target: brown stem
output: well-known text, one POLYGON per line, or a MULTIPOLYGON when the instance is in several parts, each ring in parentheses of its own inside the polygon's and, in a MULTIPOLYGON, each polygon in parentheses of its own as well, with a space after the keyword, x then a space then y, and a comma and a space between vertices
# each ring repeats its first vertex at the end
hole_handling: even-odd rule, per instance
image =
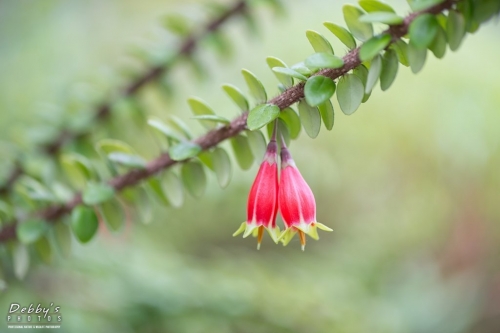
MULTIPOLYGON (((108 183, 117 191, 137 184, 151 176, 161 171, 170 167, 178 162, 171 159, 167 152, 148 163, 146 168, 133 170, 125 174, 112 179, 108 183)), ((248 113, 244 113, 233 120, 229 125, 215 129, 196 139, 193 142, 201 146, 204 151, 216 146, 223 141, 237 135, 241 132, 246 129, 246 121, 248 113)), ((448 0, 438 5, 430 8, 424 11, 413 13, 406 17, 402 24, 391 28, 384 32, 393 35, 393 42, 407 33, 410 24, 419 14, 428 13, 436 14, 450 8, 457 1, 453 0, 448 0)), ((54 205, 35 213, 35 215, 44 219, 49 222, 54 223, 62 216, 72 211, 72 209, 82 203, 81 194, 76 194, 72 200, 63 205, 54 205)), ((359 58, 359 48, 355 48, 343 57, 344 66, 337 69, 325 69, 320 71, 315 75, 324 75, 329 77, 335 79, 346 73, 362 63, 359 58)), ((304 97, 304 83, 299 83, 267 102, 273 104, 283 109, 292 105, 304 97)), ((15 237, 15 230, 17 222, 13 222, 0 230, 0 242, 4 242, 15 237)))

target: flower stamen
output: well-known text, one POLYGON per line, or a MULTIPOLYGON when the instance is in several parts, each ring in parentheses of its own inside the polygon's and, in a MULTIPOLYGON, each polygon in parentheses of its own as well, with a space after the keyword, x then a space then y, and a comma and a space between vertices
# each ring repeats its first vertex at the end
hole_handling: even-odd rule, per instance
POLYGON ((259 226, 258 228, 257 245, 257 250, 260 250, 260 247, 262 240, 264 232, 264 228, 263 226, 259 226))
POLYGON ((306 241, 306 237, 305 233, 301 230, 298 230, 299 238, 300 238, 301 248, 303 252, 305 249, 306 241))

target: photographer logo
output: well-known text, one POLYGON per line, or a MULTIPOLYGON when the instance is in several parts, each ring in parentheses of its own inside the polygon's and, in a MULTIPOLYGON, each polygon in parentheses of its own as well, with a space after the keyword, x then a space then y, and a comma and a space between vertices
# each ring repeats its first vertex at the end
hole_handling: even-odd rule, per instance
POLYGON ((16 303, 11 303, 6 318, 7 328, 12 329, 51 329, 49 328, 57 329, 61 327, 62 317, 60 306, 55 305, 52 303, 48 306, 41 304, 36 304, 32 303, 26 306, 16 303))

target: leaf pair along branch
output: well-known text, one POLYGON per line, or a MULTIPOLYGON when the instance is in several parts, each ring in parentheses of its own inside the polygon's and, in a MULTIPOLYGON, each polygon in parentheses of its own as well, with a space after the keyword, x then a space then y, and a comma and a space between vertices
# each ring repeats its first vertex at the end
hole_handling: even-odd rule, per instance
MULTIPOLYGON (((118 191, 137 184, 151 176, 158 173, 163 170, 168 168, 179 162, 172 159, 167 152, 157 158, 149 162, 144 169, 136 169, 108 181, 108 184, 118 191)), ((246 112, 233 120, 226 126, 217 128, 194 140, 193 143, 198 144, 204 151, 216 146, 225 140, 234 137, 246 129, 246 123, 248 112, 246 112)), ((451 8, 456 2, 455 0, 446 0, 446 1, 422 11, 415 12, 407 16, 402 23, 383 32, 385 34, 390 34, 392 38, 391 43, 395 42, 400 38, 407 34, 410 25, 417 16, 427 13, 437 14, 451 8)), ((70 212, 77 206, 83 203, 81 194, 76 194, 73 199, 65 204, 51 206, 36 213, 34 215, 54 224, 61 217, 70 212)), ((363 63, 359 57, 359 47, 352 50, 343 57, 344 64, 341 68, 333 69, 324 69, 315 74, 329 77, 335 80, 363 63)), ((304 83, 300 83, 285 91, 267 102, 277 106, 282 110, 298 102, 304 98, 304 83)), ((0 242, 4 242, 8 240, 16 237, 16 226, 18 222, 13 222, 0 230, 0 242)))
MULTIPOLYGON (((135 94, 143 87, 171 70, 175 63, 182 58, 192 54, 201 40, 210 34, 216 31, 232 17, 243 14, 248 10, 248 5, 246 0, 239 0, 218 16, 207 24, 198 32, 193 32, 184 39, 173 56, 162 65, 154 66, 125 86, 121 94, 122 98, 131 96, 135 94)), ((40 150, 51 156, 55 157, 65 144, 84 136, 89 133, 83 132, 73 132, 63 129, 52 141, 40 147, 40 150)), ((24 174, 24 171, 18 162, 12 169, 3 185, 0 188, 0 195, 8 193, 12 188, 17 179, 24 174)), ((110 117, 112 106, 116 100, 106 100, 96 107, 94 118, 97 121, 101 122, 110 117)))

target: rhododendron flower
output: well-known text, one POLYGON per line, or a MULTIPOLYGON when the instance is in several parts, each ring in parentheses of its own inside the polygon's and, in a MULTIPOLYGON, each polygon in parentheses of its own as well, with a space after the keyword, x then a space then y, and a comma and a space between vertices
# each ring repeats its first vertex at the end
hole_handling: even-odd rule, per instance
POLYGON ((286 246, 297 232, 300 239, 302 250, 305 250, 306 238, 306 234, 317 240, 319 239, 317 231, 317 228, 328 231, 333 231, 330 228, 316 221, 316 205, 314 196, 310 188, 303 178, 296 166, 284 142, 282 142, 281 157, 281 171, 279 187, 279 209, 286 228, 285 231, 281 234, 280 239, 286 246))
POLYGON ((247 206, 247 219, 233 235, 233 237, 243 232, 243 238, 251 234, 257 236, 258 248, 259 250, 265 228, 268 232, 276 244, 280 235, 280 231, 276 224, 276 218, 278 207, 278 178, 277 155, 277 144, 275 138, 275 134, 269 143, 262 163, 250 191, 247 206))

